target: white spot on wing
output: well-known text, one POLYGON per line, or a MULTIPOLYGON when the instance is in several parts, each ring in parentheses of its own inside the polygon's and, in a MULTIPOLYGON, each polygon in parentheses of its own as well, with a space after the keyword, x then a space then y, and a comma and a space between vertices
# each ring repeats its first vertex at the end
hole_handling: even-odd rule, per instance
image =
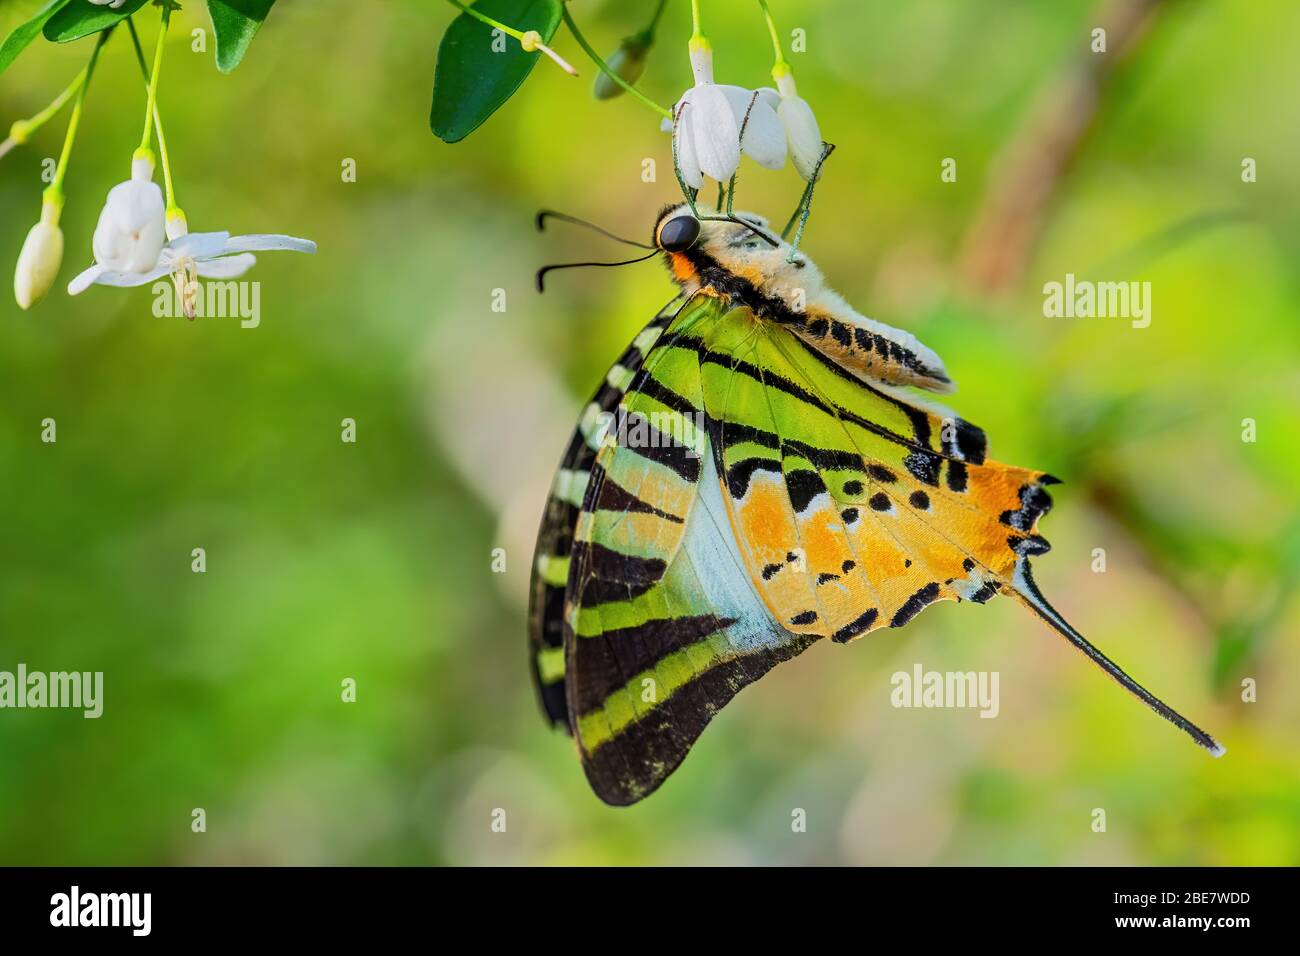
POLYGON ((781 647, 789 642, 791 636, 771 619, 744 565, 724 501, 711 450, 706 449, 702 456, 702 472, 699 480, 700 494, 689 515, 684 533, 683 547, 703 589, 708 594, 717 615, 739 619, 726 632, 733 646, 740 650, 751 651, 781 647))
POLYGON ((590 472, 585 470, 560 469, 556 474, 552 489, 552 493, 558 498, 576 507, 580 507, 590 478, 590 472))

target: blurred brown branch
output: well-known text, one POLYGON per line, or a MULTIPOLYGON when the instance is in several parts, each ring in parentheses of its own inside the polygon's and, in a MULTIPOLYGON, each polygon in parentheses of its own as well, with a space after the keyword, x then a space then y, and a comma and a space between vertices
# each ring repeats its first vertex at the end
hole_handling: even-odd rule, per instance
POLYGON ((987 295, 1002 292, 1019 281, 1036 246, 1057 189, 1095 125, 1104 96, 1117 72, 1139 52, 1159 15, 1177 0, 1105 0, 1091 21, 1106 30, 1106 53, 1094 53, 1090 46, 1066 66, 1063 72, 1041 91, 1025 122, 993 165, 984 199, 969 228, 960 258, 959 272, 968 288, 987 295))

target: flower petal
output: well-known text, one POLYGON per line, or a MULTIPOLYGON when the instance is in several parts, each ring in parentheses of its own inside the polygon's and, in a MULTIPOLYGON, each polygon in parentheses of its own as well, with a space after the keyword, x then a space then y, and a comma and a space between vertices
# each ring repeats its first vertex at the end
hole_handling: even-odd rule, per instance
POLYGON ((227 241, 224 248, 224 253, 256 251, 272 251, 277 250, 296 251, 306 253, 315 253, 317 248, 315 241, 277 234, 252 234, 243 236, 235 236, 227 241))
POLYGON ((116 287, 136 287, 148 284, 167 275, 169 270, 164 266, 158 266, 153 269, 145 272, 125 272, 109 270, 102 271, 94 280, 94 284, 116 287))
POLYGON ((200 277, 208 278, 227 279, 235 278, 243 274, 256 263, 256 257, 250 253, 206 260, 196 263, 197 272, 200 277))
POLYGON ((689 47, 689 55, 696 86, 712 84, 714 79, 712 50, 708 47, 707 43, 698 46, 692 41, 689 47))
POLYGON ((698 189, 703 186, 703 178, 698 161, 692 128, 687 118, 692 108, 689 102, 684 101, 679 108, 681 110, 674 135, 674 146, 677 163, 683 179, 691 188, 698 189))
POLYGON ((92 247, 97 261, 111 270, 142 272, 155 265, 165 241, 165 205, 161 190, 155 183, 133 179, 114 186, 109 192, 93 236, 92 247))
POLYGON ((146 272, 127 272, 110 270, 102 265, 96 264, 76 276, 68 285, 68 294, 78 295, 94 284, 116 287, 135 287, 145 285, 166 275, 168 271, 165 266, 158 266, 146 272))
POLYGON ((778 114, 785 129, 790 155, 799 174, 806 180, 812 181, 823 152, 823 143, 819 128, 810 106, 801 97, 791 96, 783 99, 778 108, 778 114))
POLYGON ((164 250, 169 251, 172 258, 187 257, 195 259, 208 259, 222 254, 231 234, 227 231, 215 231, 217 232, 188 233, 169 243, 164 250))
POLYGON ((717 87, 711 84, 694 87, 691 96, 690 107, 683 119, 690 124, 696 157, 701 172, 720 182, 729 180, 739 165, 740 153, 739 130, 735 115, 725 94, 717 87))
POLYGON ((719 86, 731 106, 739 128, 744 130, 741 140, 742 150, 765 168, 776 170, 784 167, 786 155, 786 137, 784 128, 775 110, 759 90, 757 99, 754 92, 737 86, 719 86))
POLYGON ((74 278, 69 284, 67 288, 69 295, 77 295, 89 288, 105 270, 103 266, 96 264, 85 270, 74 278))

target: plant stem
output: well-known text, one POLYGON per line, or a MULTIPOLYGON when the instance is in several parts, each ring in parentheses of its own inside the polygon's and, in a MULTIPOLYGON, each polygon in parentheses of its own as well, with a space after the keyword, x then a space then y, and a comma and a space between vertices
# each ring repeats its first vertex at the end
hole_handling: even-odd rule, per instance
MULTIPOLYGON (((167 207, 170 209, 175 207, 174 191, 167 147, 159 110, 155 103, 153 111, 153 122, 158 141, 160 158, 164 179, 167 207)), ((126 21, 143 78, 148 83, 150 77, 149 68, 131 16, 126 21)))
POLYGON ((145 151, 149 150, 154 122, 154 115, 156 108, 157 87, 162 63, 165 39, 170 18, 171 8, 170 3, 164 1, 162 8, 162 19, 154 57, 152 72, 149 81, 146 113, 141 141, 140 150, 145 151))
POLYGON ((566 6, 562 10, 562 15, 568 28, 581 48, 601 71, 636 99, 653 110, 664 118, 672 119, 673 113, 651 100, 613 71, 595 51, 582 34, 570 14, 566 6))
POLYGON ((448 0, 452 4, 466 14, 503 33, 512 37, 522 43, 524 33, 491 18, 472 8, 459 0, 448 0))
POLYGON ((565 60, 547 45, 536 31, 519 31, 489 17, 458 0, 448 0, 464 13, 497 30, 516 39, 526 52, 542 52, 570 75, 577 76, 577 71, 565 60))
POLYGON ((114 28, 110 27, 99 34, 88 63, 81 73, 77 83, 76 96, 62 148, 53 179, 43 192, 44 201, 52 203, 60 212, 63 204, 63 184, 82 113, 84 101, 101 49, 114 28))
POLYGON ((773 71, 774 76, 788 71, 789 67, 784 58, 777 29, 769 7, 766 0, 758 0, 763 12, 772 41, 775 57, 773 71))
POLYGON ((648 41, 652 41, 659 22, 666 7, 667 0, 658 0, 658 4, 650 22, 642 33, 648 41))
POLYGON ((700 17, 699 0, 692 0, 692 23, 693 27, 692 40, 699 38, 703 38, 703 34, 700 27, 700 17))
POLYGON ((87 79, 87 67, 83 67, 78 73, 72 82, 49 104, 39 112, 28 119, 19 121, 14 126, 20 126, 23 138, 23 142, 57 114, 80 89, 87 79))

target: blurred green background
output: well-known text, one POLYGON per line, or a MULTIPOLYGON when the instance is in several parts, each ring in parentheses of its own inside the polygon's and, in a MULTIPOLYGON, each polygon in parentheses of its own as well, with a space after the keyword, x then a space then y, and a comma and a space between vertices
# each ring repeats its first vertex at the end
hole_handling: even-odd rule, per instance
MULTIPOLYGON (((1300 7, 1281 1, 1159 3, 1150 31, 1110 85, 1046 205, 1019 272, 994 291, 965 270, 983 250, 974 225, 1015 162, 1029 115, 1076 108, 1050 92, 1087 59, 1092 2, 774 2, 781 31, 806 30, 807 51, 790 59, 834 153, 804 246, 862 312, 912 331, 939 352, 961 387, 950 404, 989 432, 994 456, 1061 475, 1037 579, 1065 615, 1149 687, 1227 744, 1216 762, 1143 708, 1013 602, 937 606, 905 629, 813 649, 736 698, 661 791, 633 809, 608 809, 589 792, 570 741, 543 728, 526 671, 524 608, 533 537, 551 474, 584 399, 636 330, 673 292, 657 265, 557 274, 543 298, 531 286, 542 262, 621 257, 622 248, 561 224, 539 236, 530 216, 552 205, 639 238, 674 192, 668 141, 651 112, 630 100, 592 101, 592 68, 562 29, 555 45, 584 72, 576 82, 543 62, 517 97, 465 142, 447 147, 426 125, 437 42, 454 12, 445 3, 280 2, 236 73, 221 76, 189 31, 210 26, 201 4, 189 2, 172 27, 160 91, 178 193, 193 229, 291 233, 319 241, 316 257, 267 253, 247 278, 261 281, 261 327, 242 330, 235 319, 154 318, 151 291, 95 288, 72 300, 62 286, 90 262, 90 237, 107 188, 127 176, 144 99, 125 34, 105 48, 67 180, 65 268, 51 297, 26 314, 0 295, 0 670, 103 670, 106 710, 97 722, 74 711, 0 710, 0 864, 482 864, 487 863, 1300 864, 1300 605, 1297 601, 1300 356, 1300 135, 1295 118, 1300 7), (919 662, 928 670, 998 670, 1002 714, 891 708, 889 675, 919 662), (1153 322, 1043 318, 1041 287, 1066 275, 1153 283, 1153 322), (1242 158, 1258 161, 1258 183, 1241 182, 1242 158), (957 182, 940 182, 942 158, 957 159, 957 182), (45 417, 57 419, 57 444, 39 441, 45 417), (190 572, 194 547, 207 549, 207 573, 190 572), (357 702, 340 702, 340 681, 357 680, 357 702), (356 444, 340 441, 342 419, 357 420, 356 444), (207 833, 190 832, 195 807, 207 810, 207 833), (807 811, 807 833, 791 832, 792 809, 807 811), (1258 702, 1241 701, 1244 678, 1257 680, 1258 702), (492 573, 493 548, 505 548, 507 573, 492 573), (658 182, 641 181, 645 157, 657 160, 658 182), (1093 808, 1107 811, 1107 832, 1092 832, 1093 808), (493 809, 506 810, 507 832, 491 832, 493 809), (1258 441, 1242 442, 1244 418, 1257 422, 1258 441)), ((39 211, 40 167, 62 144, 64 116, 0 162, 0 260, 8 270, 39 211)), ((57 47, 39 40, 0 79, 0 128, 43 107, 86 61, 90 40, 57 47)), ((754 2, 705 0, 720 83, 766 84, 771 50, 754 2)), ((688 3, 671 0, 642 88, 667 104, 687 85, 688 3)), ((601 51, 642 26, 653 3, 574 1, 571 10, 601 51)), ((801 190, 796 173, 743 168, 738 204, 783 221, 801 190)), ((3 2, 4 32, 37 4, 3 2)), ((151 7, 138 16, 146 46, 157 28, 151 7)))

